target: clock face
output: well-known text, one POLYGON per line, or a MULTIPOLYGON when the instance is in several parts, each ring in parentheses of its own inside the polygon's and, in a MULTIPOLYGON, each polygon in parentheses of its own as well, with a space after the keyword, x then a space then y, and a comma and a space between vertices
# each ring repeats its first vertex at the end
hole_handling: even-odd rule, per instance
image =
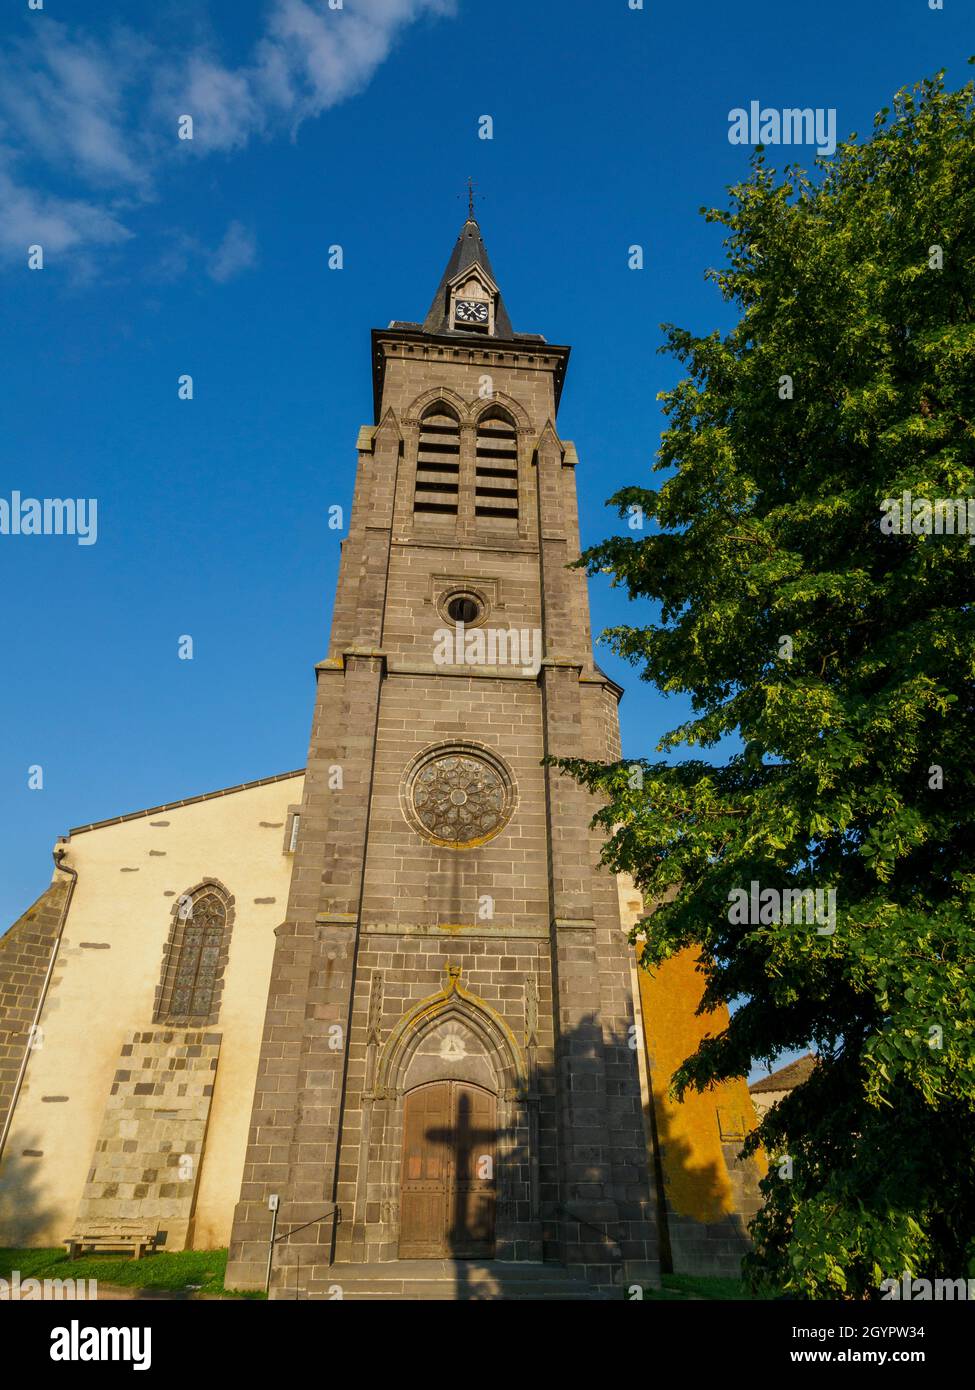
POLYGON ((484 301, 458 300, 455 306, 455 321, 478 324, 487 324, 489 317, 489 307, 484 301))

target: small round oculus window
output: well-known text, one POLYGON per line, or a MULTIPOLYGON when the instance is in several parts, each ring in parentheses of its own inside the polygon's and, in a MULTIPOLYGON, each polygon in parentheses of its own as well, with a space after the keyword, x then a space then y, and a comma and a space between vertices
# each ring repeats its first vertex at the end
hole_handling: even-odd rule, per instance
POLYGON ((446 605, 448 616, 455 622, 469 624, 477 620, 481 614, 481 606, 475 598, 467 594, 459 594, 452 597, 446 605))

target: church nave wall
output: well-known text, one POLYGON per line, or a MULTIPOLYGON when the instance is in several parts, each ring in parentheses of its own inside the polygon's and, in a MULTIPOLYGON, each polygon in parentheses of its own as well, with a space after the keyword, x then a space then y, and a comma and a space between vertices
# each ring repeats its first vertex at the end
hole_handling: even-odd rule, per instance
POLYGON ((179 1239, 187 1184, 196 1198, 191 1243, 202 1249, 226 1244, 240 1183, 276 927, 285 912, 292 859, 283 848, 288 806, 300 799, 302 777, 292 776, 72 832, 64 861, 78 876, 44 1010, 0 1170, 0 1241, 7 1244, 57 1245, 73 1229, 84 1198, 88 1215, 153 1219, 179 1239), (181 1028, 178 1022, 155 1019, 161 972, 180 896, 207 881, 218 881, 233 899, 233 918, 215 1018, 203 1028, 181 1028), (206 1080, 179 1080, 179 1073, 194 1071, 205 1050, 220 1060, 206 1080), (160 1156, 177 1172, 174 1181, 157 1166, 160 1156), (207 1141, 200 1157, 203 1125, 207 1141))

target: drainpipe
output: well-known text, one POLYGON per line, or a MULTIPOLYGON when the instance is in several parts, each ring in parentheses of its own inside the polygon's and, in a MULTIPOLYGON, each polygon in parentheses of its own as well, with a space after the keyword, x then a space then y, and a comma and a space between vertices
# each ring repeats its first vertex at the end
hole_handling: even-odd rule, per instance
POLYGON ((50 958, 31 1026, 27 1043, 0 1139, 0 1159, 3 1154, 26 1073, 38 1024, 44 1007, 60 946, 68 911, 78 877, 77 871, 62 862, 67 852, 67 842, 60 839, 52 852, 56 869, 70 876, 71 881, 63 904, 57 931, 51 952, 50 958))

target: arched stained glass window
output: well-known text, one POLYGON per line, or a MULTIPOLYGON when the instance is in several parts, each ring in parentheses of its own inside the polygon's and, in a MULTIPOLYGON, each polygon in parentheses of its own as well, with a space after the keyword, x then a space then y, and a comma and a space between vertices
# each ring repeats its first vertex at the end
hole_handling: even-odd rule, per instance
POLYGON ((204 885, 180 897, 175 911, 155 1013, 155 1022, 202 1024, 216 1022, 224 968, 228 956, 232 901, 217 887, 204 885))

